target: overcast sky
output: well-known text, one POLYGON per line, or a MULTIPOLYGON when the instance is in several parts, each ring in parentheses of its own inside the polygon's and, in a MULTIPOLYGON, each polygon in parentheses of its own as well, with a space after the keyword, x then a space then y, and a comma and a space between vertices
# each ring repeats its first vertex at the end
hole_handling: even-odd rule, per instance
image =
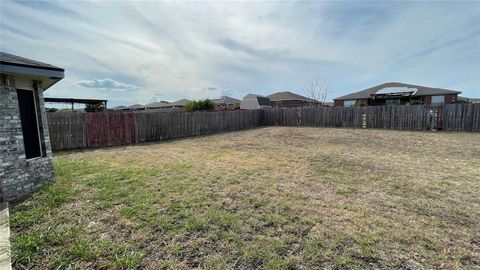
POLYGON ((1 36, 1 50, 66 68, 65 79, 47 91, 45 96, 108 99, 111 106, 186 98, 214 98, 224 95, 240 98, 249 93, 266 94, 287 90, 303 94, 306 81, 318 76, 330 80, 334 91, 328 99, 390 81, 395 81, 463 91, 463 96, 480 97, 480 2, 408 2, 404 3, 380 2, 272 2, 254 3, 196 2, 180 3, 140 2, 11 2, 2 0, 0 4, 1 36))

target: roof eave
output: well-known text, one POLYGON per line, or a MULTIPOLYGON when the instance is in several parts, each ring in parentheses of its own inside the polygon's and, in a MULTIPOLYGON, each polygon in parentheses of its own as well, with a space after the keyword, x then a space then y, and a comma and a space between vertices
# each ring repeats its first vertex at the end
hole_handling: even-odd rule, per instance
POLYGON ((24 66, 17 65, 13 65, 6 63, 0 63, 0 72, 3 73, 17 75, 23 75, 44 78, 47 83, 49 84, 45 84, 43 90, 47 90, 50 87, 55 84, 59 81, 64 78, 64 69, 58 69, 52 70, 54 69, 28 67, 24 66))

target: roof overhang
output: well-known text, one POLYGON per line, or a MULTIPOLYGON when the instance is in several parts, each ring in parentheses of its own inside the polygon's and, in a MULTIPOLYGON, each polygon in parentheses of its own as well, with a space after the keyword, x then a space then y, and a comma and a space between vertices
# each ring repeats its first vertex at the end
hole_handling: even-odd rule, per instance
POLYGON ((45 97, 44 100, 45 102, 56 103, 70 103, 89 104, 96 104, 105 103, 109 100, 93 99, 87 99, 67 98, 59 98, 45 97))
POLYGON ((43 90, 47 89, 59 81, 64 78, 64 70, 59 68, 41 68, 28 66, 24 65, 20 65, 8 63, 2 61, 0 64, 0 73, 8 74, 20 77, 28 78, 29 79, 42 81, 43 90))

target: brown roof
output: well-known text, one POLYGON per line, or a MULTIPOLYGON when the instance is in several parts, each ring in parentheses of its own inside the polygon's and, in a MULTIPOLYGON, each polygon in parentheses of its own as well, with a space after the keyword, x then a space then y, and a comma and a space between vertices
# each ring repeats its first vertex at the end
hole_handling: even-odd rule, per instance
POLYGON ((371 95, 376 93, 380 90, 387 87, 401 87, 416 88, 419 90, 411 96, 425 96, 438 95, 455 94, 459 94, 462 92, 453 90, 439 88, 435 88, 423 86, 402 83, 394 82, 390 82, 379 85, 357 92, 335 98, 333 100, 351 100, 366 99, 371 98, 371 95))
POLYGON ((289 91, 285 91, 283 92, 279 92, 266 96, 267 97, 271 100, 269 101, 277 101, 294 100, 298 100, 311 102, 315 102, 316 101, 312 99, 289 91))
POLYGON ((128 107, 126 106, 121 105, 117 106, 110 108, 112 110, 118 110, 125 109, 128 107))
POLYGON ((143 108, 146 107, 144 105, 140 104, 135 104, 127 107, 133 109, 143 108))
POLYGON ((161 102, 156 102, 150 103, 145 105, 146 108, 159 108, 164 107, 164 106, 169 104, 170 103, 163 101, 159 101, 161 102))
POLYGON ((175 106, 185 106, 188 102, 192 101, 188 99, 181 99, 176 101, 170 104, 173 104, 175 106))
POLYGON ((227 96, 223 96, 217 99, 213 99, 212 101, 217 104, 233 104, 240 103, 241 101, 237 99, 227 96))

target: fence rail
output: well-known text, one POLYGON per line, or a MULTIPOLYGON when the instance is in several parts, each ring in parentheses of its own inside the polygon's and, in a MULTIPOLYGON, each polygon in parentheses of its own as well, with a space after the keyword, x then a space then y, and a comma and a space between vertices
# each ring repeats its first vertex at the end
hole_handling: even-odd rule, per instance
POLYGON ((106 146, 171 139, 176 138, 252 128, 259 126, 298 126, 387 129, 427 131, 427 130, 464 131, 480 131, 480 104, 452 104, 441 107, 432 107, 420 105, 414 106, 392 106, 336 108, 328 107, 318 108, 272 109, 241 111, 201 112, 164 112, 160 111, 152 112, 147 111, 143 112, 78 113, 64 112, 49 113, 48 118, 51 144, 53 150, 106 146))

